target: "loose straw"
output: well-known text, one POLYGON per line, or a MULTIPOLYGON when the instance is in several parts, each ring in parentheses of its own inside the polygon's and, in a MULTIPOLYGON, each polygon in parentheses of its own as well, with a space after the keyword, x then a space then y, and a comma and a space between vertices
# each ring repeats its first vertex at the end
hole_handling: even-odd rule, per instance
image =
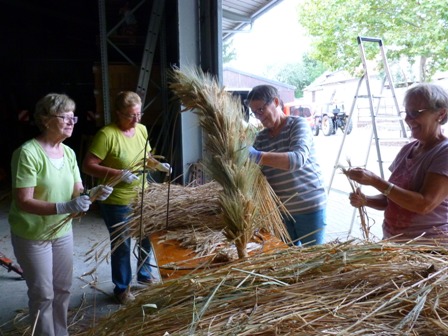
MULTIPOLYGON (((369 241, 370 239, 370 227, 368 224, 368 220, 366 217, 367 212, 365 208, 365 206, 361 206, 357 208, 359 213, 361 224, 361 230, 363 234, 363 238, 369 241)), ((356 182, 350 179, 348 175, 348 170, 346 169, 341 165, 339 165, 339 167, 345 176, 346 176, 351 188, 353 193, 357 193, 359 186, 356 182)), ((352 167, 350 159, 347 159, 349 169, 352 167)))

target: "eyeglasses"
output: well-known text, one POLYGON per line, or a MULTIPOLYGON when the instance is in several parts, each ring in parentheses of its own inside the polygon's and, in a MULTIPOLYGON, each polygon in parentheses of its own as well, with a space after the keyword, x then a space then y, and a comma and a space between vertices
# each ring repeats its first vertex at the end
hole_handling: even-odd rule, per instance
POLYGON ((270 101, 266 102, 263 106, 259 108, 254 110, 255 109, 251 109, 253 114, 257 117, 263 115, 264 112, 266 108, 272 101, 271 99, 270 101))
POLYGON ((420 116, 422 112, 429 110, 434 110, 431 108, 424 108, 426 109, 422 109, 411 111, 404 111, 400 112, 400 116, 404 119, 407 117, 409 117, 411 119, 415 119, 420 116))
POLYGON ((65 121, 63 122, 68 124, 70 122, 74 124, 76 124, 78 120, 78 117, 76 116, 71 117, 67 116, 52 116, 54 117, 62 119, 63 121, 65 121))
POLYGON ((145 113, 131 114, 120 113, 123 117, 130 120, 137 119, 141 119, 144 114, 145 113))

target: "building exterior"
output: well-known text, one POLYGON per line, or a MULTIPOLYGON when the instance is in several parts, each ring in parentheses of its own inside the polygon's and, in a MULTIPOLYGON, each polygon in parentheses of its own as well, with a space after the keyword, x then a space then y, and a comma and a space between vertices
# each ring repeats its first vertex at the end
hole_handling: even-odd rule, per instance
POLYGON ((229 67, 223 67, 223 84, 228 90, 232 91, 239 90, 247 90, 247 93, 253 87, 259 85, 266 84, 271 85, 277 88, 279 92, 280 96, 285 103, 289 102, 294 101, 295 97, 294 98, 295 87, 291 85, 272 80, 253 74, 242 71, 229 67))

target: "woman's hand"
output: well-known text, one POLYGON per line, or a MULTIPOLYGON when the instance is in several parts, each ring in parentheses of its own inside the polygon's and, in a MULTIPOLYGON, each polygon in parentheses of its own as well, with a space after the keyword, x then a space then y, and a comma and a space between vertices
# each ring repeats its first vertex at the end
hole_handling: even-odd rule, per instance
POLYGON ((92 200, 103 201, 107 199, 113 191, 113 187, 105 185, 98 185, 90 190, 89 192, 89 196, 92 200))
POLYGON ((262 152, 257 150, 252 146, 250 146, 248 147, 249 151, 249 156, 250 160, 254 161, 257 164, 259 164, 261 160, 262 156, 262 152))
POLYGON ((139 177, 131 172, 132 171, 127 170, 123 170, 121 173, 121 180, 126 183, 129 184, 133 183, 133 182, 138 180, 139 178, 139 177))
POLYGON ((171 174, 172 170, 171 166, 167 163, 158 163, 156 167, 156 168, 158 171, 166 173, 167 175, 171 174))
POLYGON ((358 187, 356 191, 357 192, 354 192, 350 193, 349 197, 350 203, 353 207, 359 208, 367 205, 367 199, 365 195, 365 194, 362 193, 358 187))
POLYGON ((375 174, 370 171, 363 168, 352 168, 347 170, 346 174, 350 179, 363 185, 372 185, 374 181, 377 177, 375 174))
POLYGON ((72 201, 56 203, 56 214, 75 213, 84 212, 88 211, 91 204, 91 202, 89 196, 85 195, 81 195, 71 200, 72 201))

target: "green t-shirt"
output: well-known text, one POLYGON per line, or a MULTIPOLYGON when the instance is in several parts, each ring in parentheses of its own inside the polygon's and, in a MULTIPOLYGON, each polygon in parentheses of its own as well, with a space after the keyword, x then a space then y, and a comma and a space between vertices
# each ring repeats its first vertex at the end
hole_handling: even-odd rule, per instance
MULTIPOLYGON (((40 200, 56 203, 69 201, 72 197, 75 183, 81 182, 80 172, 77 163, 74 151, 69 147, 62 144, 64 152, 63 165, 59 169, 54 166, 39 143, 34 139, 28 141, 14 151, 11 164, 12 172, 12 182, 13 194, 16 188, 30 188, 34 187, 34 198, 40 200)), ((9 214, 9 222, 13 233, 21 238, 33 240, 42 240, 53 226, 59 223, 68 216, 66 214, 43 216, 33 214, 20 210, 17 205, 14 196, 13 198, 9 214)), ((71 220, 53 237, 55 238, 65 236, 71 229, 71 220)))
MULTIPOLYGON (((133 166, 138 162, 142 162, 146 156, 144 154, 148 136, 146 127, 141 124, 136 124, 134 137, 126 137, 114 122, 105 126, 96 133, 88 151, 102 160, 101 165, 104 166, 122 170, 128 169, 133 170, 133 166)), ((130 184, 123 182, 118 183, 114 188, 112 193, 103 203, 107 204, 124 205, 129 205, 135 199, 142 184, 142 179, 144 175, 140 174, 140 179, 130 184)), ((111 177, 107 177, 98 183, 105 184, 111 177)), ((146 150, 148 154, 152 148, 147 143, 146 150)))

